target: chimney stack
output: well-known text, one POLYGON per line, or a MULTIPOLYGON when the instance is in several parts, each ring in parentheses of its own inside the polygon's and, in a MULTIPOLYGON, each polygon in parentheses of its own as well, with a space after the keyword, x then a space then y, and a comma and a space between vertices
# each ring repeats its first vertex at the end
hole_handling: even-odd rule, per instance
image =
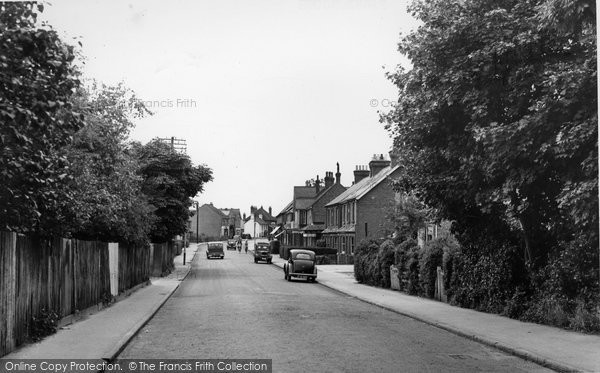
POLYGON ((320 191, 320 184, 319 175, 317 175, 315 182, 315 187, 316 195, 318 195, 320 191))
POLYGON ((269 215, 273 216, 272 215, 272 208, 270 205, 268 209, 269 215))
POLYGON ((334 172, 327 171, 324 180, 324 185, 325 189, 326 189, 332 186, 334 182, 333 173, 334 172))
POLYGON ((361 165, 357 165, 356 168, 353 173, 354 173, 354 184, 355 184, 359 182, 363 179, 367 177, 369 177, 369 170, 367 166, 361 165))
POLYGON ((341 184, 341 175, 339 167, 339 162, 337 162, 336 165, 337 165, 336 180, 336 184, 341 184))
POLYGON ((377 155, 375 154, 373 158, 369 163, 370 173, 370 177, 372 177, 379 173, 380 171, 384 169, 390 165, 390 161, 385 159, 384 160, 383 154, 377 155))

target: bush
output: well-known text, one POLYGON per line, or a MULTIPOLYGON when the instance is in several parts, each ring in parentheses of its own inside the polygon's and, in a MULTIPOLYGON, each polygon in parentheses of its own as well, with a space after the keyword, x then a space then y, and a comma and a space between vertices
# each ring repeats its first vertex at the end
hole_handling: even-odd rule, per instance
POLYGON ((443 267, 444 241, 437 239, 427 242, 421 251, 421 254, 419 260, 419 277, 421 289, 422 289, 426 297, 433 298, 435 294, 437 275, 437 267, 443 267))
POLYGON ((379 285, 379 266, 377 260, 377 256, 380 244, 377 240, 370 239, 372 240, 363 240, 358 245, 354 255, 354 271, 356 280, 360 283, 363 283, 371 285, 379 285))
POLYGON ((38 341, 47 336, 54 334, 57 330, 59 318, 58 314, 55 312, 50 310, 42 309, 38 315, 33 317, 30 326, 29 332, 29 336, 32 341, 38 341))
POLYGON ((418 281, 418 266, 415 267, 414 259, 416 254, 417 262, 418 265, 418 246, 416 241, 412 239, 407 239, 398 246, 395 251, 395 264, 399 270, 400 290, 408 292, 411 294, 415 294, 418 287, 415 286, 418 281), (411 276, 411 268, 415 271, 411 276))
POLYGON ((279 253, 280 257, 287 260, 289 257, 289 251, 296 249, 305 250, 309 250, 314 252, 316 256, 333 255, 337 255, 337 249, 324 247, 318 247, 312 246, 308 247, 292 246, 280 246, 279 253))
POLYGON ((394 244, 391 240, 387 240, 381 244, 379 249, 377 258, 380 283, 380 286, 387 288, 391 288, 390 271, 390 267, 394 264, 395 260, 395 249, 394 244))

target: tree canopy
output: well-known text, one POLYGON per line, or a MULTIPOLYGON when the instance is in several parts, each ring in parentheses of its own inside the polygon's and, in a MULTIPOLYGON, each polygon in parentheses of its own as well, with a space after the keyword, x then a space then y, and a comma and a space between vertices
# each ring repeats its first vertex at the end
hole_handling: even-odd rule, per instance
POLYGON ((83 125, 83 115, 73 109, 70 99, 75 89, 80 85, 78 72, 74 64, 75 57, 74 48, 62 42, 57 33, 48 26, 36 26, 37 13, 43 10, 43 5, 32 2, 15 3, 5 2, 0 4, 0 123, 0 228, 21 230, 25 227, 37 227, 41 215, 56 208, 59 197, 55 190, 60 189, 66 174, 67 160, 59 150, 72 141, 73 136, 83 125))
POLYGON ((404 181, 428 205, 438 209, 443 218, 455 221, 456 232, 467 234, 470 243, 496 235, 495 239, 519 244, 527 261, 531 263, 542 262, 557 242, 584 235, 592 246, 598 244, 597 89, 595 3, 591 1, 564 2, 560 0, 466 1, 438 1, 415 1, 409 10, 423 23, 399 43, 399 51, 410 58, 412 69, 399 68, 388 77, 399 87, 399 99, 393 110, 381 118, 394 138, 394 147, 401 157, 404 181))
POLYGON ((168 144, 155 140, 143 146, 138 146, 137 151, 140 162, 140 173, 143 177, 142 192, 148 196, 149 202, 155 209, 154 213, 157 218, 152 228, 151 235, 153 242, 163 242, 186 232, 188 219, 190 215, 189 208, 192 204, 191 198, 203 191, 204 184, 212 180, 212 170, 204 165, 194 166, 187 155, 176 152, 168 144))

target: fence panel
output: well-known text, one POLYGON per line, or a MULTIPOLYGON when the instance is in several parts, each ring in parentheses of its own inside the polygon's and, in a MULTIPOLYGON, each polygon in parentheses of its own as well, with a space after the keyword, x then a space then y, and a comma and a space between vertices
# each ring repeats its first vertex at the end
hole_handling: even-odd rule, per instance
POLYGON ((150 246, 141 246, 135 245, 119 244, 119 292, 121 293, 137 285, 148 281, 151 273, 152 253, 150 246))
POLYGON ((11 232, 0 232, 0 314, 4 316, 0 318, 0 356, 2 356, 16 347, 14 335, 15 316, 16 286, 16 234, 11 232))

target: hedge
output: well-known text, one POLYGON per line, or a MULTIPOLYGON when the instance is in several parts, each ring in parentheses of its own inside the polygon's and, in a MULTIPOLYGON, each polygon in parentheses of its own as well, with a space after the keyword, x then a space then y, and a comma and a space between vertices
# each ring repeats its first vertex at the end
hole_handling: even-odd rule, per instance
POLYGON ((280 257, 287 260, 289 257, 289 251, 294 249, 305 250, 309 250, 314 252, 316 256, 324 256, 337 255, 337 249, 324 247, 320 247, 312 246, 308 247, 290 246, 280 246, 280 257))

